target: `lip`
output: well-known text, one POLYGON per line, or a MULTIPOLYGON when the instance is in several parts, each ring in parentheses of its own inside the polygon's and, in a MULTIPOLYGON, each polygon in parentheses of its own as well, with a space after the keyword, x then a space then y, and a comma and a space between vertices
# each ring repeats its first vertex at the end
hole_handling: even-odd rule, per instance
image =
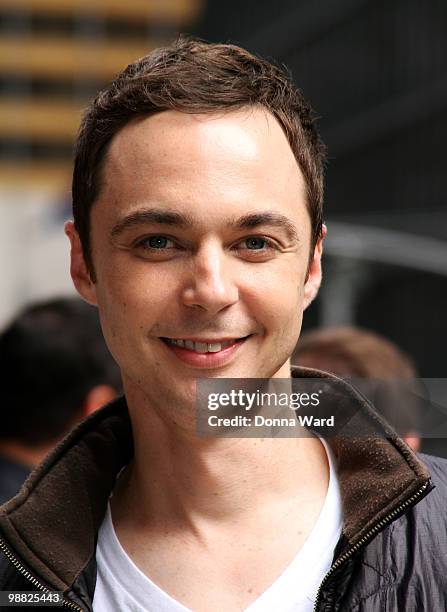
MULTIPOLYGON (((181 361, 195 368, 202 369, 218 368, 228 364, 235 358, 235 356, 242 346, 251 336, 235 341, 235 343, 217 352, 211 353, 197 353, 186 348, 168 344, 160 339, 160 341, 166 349, 175 355, 181 361)), ((218 340, 208 340, 209 343, 216 343, 218 340)), ((195 341, 202 342, 207 342, 203 339, 195 341)))
POLYGON ((237 339, 241 339, 243 337, 241 336, 231 336, 233 337, 211 338, 200 338, 196 337, 192 338, 185 337, 177 338, 169 338, 175 340, 180 340, 198 342, 213 344, 214 343, 220 343, 231 340, 237 339))

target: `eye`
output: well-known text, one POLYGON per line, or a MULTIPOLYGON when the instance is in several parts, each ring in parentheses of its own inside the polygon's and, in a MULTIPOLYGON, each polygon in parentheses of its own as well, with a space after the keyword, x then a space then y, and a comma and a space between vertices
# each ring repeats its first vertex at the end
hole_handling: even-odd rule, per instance
POLYGON ((239 256, 252 261, 262 262, 275 257, 280 249, 279 245, 273 240, 264 236, 248 236, 237 243, 234 248, 239 252, 239 256))
POLYGON ((253 236, 255 237, 250 237, 245 239, 245 244, 248 250, 264 250, 265 245, 266 245, 270 246, 270 243, 265 238, 261 237, 253 236))
POLYGON ((250 236, 245 238, 238 243, 238 249, 245 251, 258 252, 265 253, 272 252, 279 249, 277 245, 273 240, 263 236, 250 236))
POLYGON ((171 239, 163 235, 155 235, 153 236, 147 237, 137 243, 136 247, 137 246, 147 250, 160 250, 173 248, 174 243, 171 239))

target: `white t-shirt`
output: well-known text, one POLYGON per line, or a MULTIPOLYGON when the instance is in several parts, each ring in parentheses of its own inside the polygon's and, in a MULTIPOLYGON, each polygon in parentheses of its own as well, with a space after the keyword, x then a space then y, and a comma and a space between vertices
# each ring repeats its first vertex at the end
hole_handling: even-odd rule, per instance
MULTIPOLYGON (((331 565, 334 550, 341 534, 342 520, 341 497, 332 452, 323 439, 322 441, 328 456, 330 471, 329 484, 326 498, 318 518, 309 536, 291 563, 271 586, 244 611, 248 612, 312 612, 318 587, 331 565)), ((148 578, 134 563, 123 549, 114 530, 109 506, 99 532, 96 554, 98 572, 93 604, 94 612, 190 612, 187 608, 171 597, 148 578)))

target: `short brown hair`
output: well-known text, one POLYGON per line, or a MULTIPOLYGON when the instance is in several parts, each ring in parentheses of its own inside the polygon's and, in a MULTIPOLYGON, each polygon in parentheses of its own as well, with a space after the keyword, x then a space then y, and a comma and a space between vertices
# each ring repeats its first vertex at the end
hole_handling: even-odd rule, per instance
POLYGON ((315 127, 315 117, 311 107, 294 85, 286 70, 237 46, 228 44, 211 44, 193 38, 181 37, 171 45, 157 49, 125 68, 111 84, 99 93, 84 115, 76 145, 72 190, 74 223, 80 237, 85 259, 92 275, 93 271, 90 248, 90 210, 101 189, 101 171, 109 144, 116 133, 133 119, 163 111, 174 110, 186 113, 209 113, 239 109, 246 106, 261 106, 271 112, 283 129, 306 182, 307 203, 312 225, 312 252, 322 230, 323 183, 325 148, 315 127))

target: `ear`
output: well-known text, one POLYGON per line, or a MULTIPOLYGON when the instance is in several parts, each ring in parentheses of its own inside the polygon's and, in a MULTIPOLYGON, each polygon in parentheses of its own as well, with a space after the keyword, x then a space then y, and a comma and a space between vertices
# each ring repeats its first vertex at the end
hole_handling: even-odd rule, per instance
POLYGON ((309 265, 306 281, 304 287, 304 294, 303 309, 305 310, 317 296, 319 288, 321 284, 322 276, 321 260, 323 251, 323 240, 325 239, 327 232, 327 227, 323 223, 322 230, 322 234, 316 243, 313 255, 309 265))
POLYGON ((80 239, 78 233, 75 228, 73 221, 67 221, 65 225, 65 232, 70 241, 71 247, 71 260, 70 271, 73 282, 78 292, 84 300, 93 305, 97 306, 96 291, 95 283, 92 280, 86 264, 80 239))

